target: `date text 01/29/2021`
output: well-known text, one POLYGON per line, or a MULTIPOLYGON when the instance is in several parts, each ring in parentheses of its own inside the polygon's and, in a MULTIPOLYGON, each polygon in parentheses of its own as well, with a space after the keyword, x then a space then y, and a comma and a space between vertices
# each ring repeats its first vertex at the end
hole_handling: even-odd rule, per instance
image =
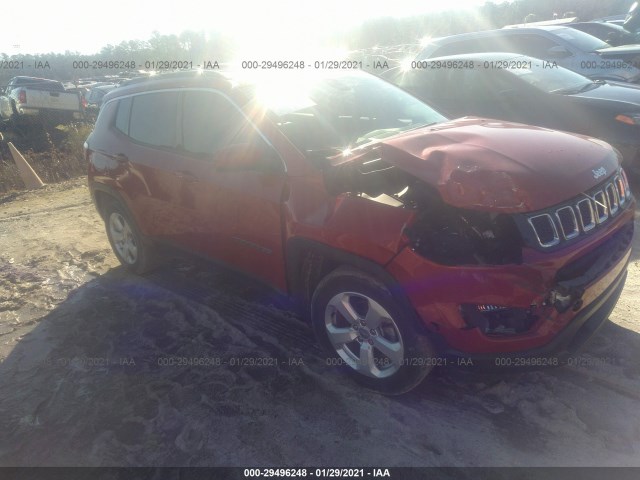
POLYGON ((279 477, 300 478, 310 477, 321 478, 337 478, 335 477, 348 478, 382 477, 391 478, 391 473, 389 469, 385 468, 285 468, 248 468, 243 470, 244 478, 250 478, 254 477, 265 478, 279 477))
MULTIPOLYGON (((403 358, 400 363, 402 366, 422 366, 445 367, 449 366, 466 367, 470 367, 475 366, 471 357, 441 357, 433 356, 431 357, 419 357, 403 358)), ((369 364, 359 359, 351 359, 347 361, 340 357, 331 357, 326 359, 327 365, 334 366, 340 366, 347 365, 352 366, 361 364, 365 366, 369 364)), ((379 368, 390 366, 390 359, 386 358, 379 358, 375 357, 369 361, 379 368)))

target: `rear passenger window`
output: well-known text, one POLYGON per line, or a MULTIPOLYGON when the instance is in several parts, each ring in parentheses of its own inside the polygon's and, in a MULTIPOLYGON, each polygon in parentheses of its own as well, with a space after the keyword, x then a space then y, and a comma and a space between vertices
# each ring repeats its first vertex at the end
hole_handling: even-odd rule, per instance
POLYGON ((132 99, 131 97, 120 100, 118 104, 116 116, 115 126, 118 130, 127 135, 129 134, 129 122, 132 99))
POLYGON ((179 92, 160 92, 159 93, 143 94, 134 97, 130 115, 129 136, 133 139, 142 143, 154 146, 173 148, 177 146, 177 113, 179 92))
POLYGON ((216 151, 228 145, 246 143, 250 142, 251 136, 255 133, 247 120, 232 103, 223 96, 214 92, 192 91, 185 91, 183 99, 182 131, 183 135, 182 147, 188 152, 201 156, 211 155, 216 151))

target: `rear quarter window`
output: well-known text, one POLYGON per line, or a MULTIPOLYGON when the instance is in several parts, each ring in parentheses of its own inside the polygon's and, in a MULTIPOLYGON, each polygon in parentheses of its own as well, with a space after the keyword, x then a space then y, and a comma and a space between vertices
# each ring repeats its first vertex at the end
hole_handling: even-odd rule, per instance
POLYGON ((120 100, 118 103, 117 111, 116 115, 115 124, 116 129, 129 136, 129 123, 132 100, 132 98, 130 97, 120 100))

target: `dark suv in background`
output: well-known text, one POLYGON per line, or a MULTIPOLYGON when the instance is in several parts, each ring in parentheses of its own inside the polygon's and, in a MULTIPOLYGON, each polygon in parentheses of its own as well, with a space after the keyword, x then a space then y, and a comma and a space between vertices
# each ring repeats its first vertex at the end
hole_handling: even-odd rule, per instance
POLYGON ((604 142, 536 127, 472 118, 449 121, 436 111, 400 89, 364 72, 288 72, 249 79, 207 72, 157 76, 125 85, 106 95, 95 128, 86 143, 90 191, 116 256, 130 270, 140 273, 154 267, 159 245, 172 245, 245 272, 294 298, 311 322, 318 339, 344 368, 367 386, 386 393, 402 393, 416 386, 434 367, 450 361, 488 361, 493 365, 554 366, 586 341, 607 318, 623 289, 630 252, 635 204, 616 152, 604 142))
POLYGON ((414 63, 415 68, 404 71, 397 69, 393 81, 417 97, 454 117, 471 115, 541 126, 554 129, 573 132, 602 139, 611 144, 623 154, 625 170, 640 176, 640 86, 631 83, 595 81, 559 66, 549 67, 541 60, 526 56, 507 53, 477 53, 436 58, 414 63), (431 68, 438 65, 452 65, 464 68, 431 68))
POLYGON ((433 39, 414 59, 421 60, 462 54, 496 52, 506 52, 524 55, 551 62, 595 80, 596 79, 638 83, 640 79, 640 45, 614 47, 595 37, 584 32, 565 26, 541 26, 533 27, 504 28, 499 30, 491 30, 460 34, 433 39))

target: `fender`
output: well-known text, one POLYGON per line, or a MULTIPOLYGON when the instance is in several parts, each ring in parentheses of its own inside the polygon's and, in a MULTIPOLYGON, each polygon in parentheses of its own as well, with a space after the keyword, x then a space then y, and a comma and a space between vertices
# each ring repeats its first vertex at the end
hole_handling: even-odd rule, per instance
POLYGON ((383 266, 363 257, 344 251, 318 241, 302 237, 293 237, 287 241, 285 251, 286 275, 289 294, 305 317, 309 317, 311 299, 316 286, 323 277, 339 266, 351 266, 373 277, 383 283, 403 309, 411 315, 411 320, 419 332, 432 334, 420 319, 405 293, 401 285, 383 266), (305 254, 312 253, 320 255, 323 262, 318 271, 314 272, 306 272, 312 265, 305 265, 305 254))
MULTIPOLYGON (((130 217, 136 221, 136 225, 140 224, 136 215, 134 215, 125 198, 119 191, 112 187, 103 183, 92 182, 90 185, 90 191, 93 202, 102 219, 105 220, 104 215, 103 206, 100 201, 99 196, 95 193, 100 192, 111 197, 119 203, 130 217)), ((139 225, 137 229, 140 229, 139 225)))

